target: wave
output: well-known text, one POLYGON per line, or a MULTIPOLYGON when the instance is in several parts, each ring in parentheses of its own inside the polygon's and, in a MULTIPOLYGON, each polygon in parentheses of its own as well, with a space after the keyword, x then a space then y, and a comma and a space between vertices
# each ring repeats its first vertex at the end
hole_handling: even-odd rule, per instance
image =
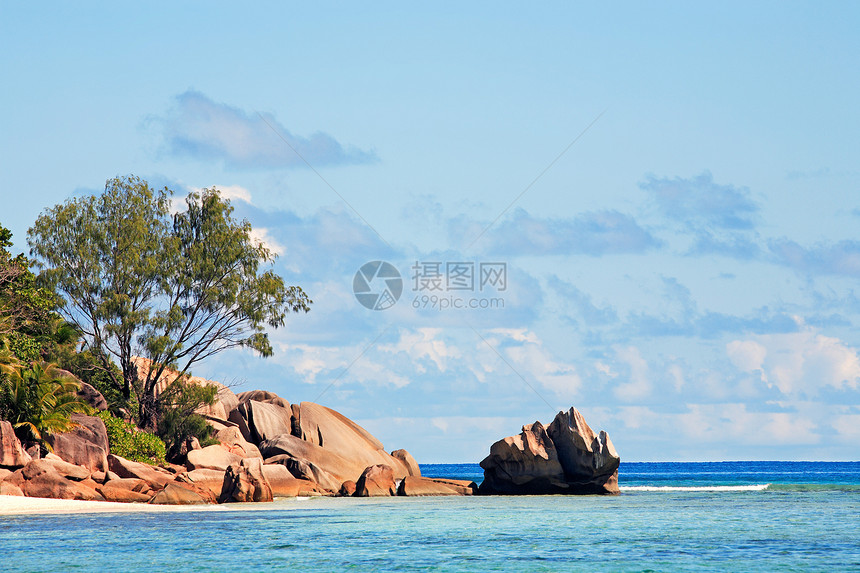
POLYGON ((743 492, 760 491, 789 493, 798 492, 839 492, 860 493, 860 485, 856 484, 770 484, 724 485, 684 486, 665 486, 649 485, 619 486, 621 493, 650 492, 743 492))
POLYGON ((720 485, 698 486, 651 486, 647 485, 635 486, 618 486, 621 492, 700 492, 762 491, 768 488, 772 484, 755 484, 751 485, 720 485))

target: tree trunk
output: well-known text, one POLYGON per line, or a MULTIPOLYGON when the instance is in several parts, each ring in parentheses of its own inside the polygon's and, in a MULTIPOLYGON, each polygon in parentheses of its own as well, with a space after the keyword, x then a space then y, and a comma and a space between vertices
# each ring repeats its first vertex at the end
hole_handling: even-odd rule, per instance
POLYGON ((139 418, 138 425, 147 432, 156 432, 159 419, 158 402, 154 395, 148 393, 140 397, 139 408, 139 418))

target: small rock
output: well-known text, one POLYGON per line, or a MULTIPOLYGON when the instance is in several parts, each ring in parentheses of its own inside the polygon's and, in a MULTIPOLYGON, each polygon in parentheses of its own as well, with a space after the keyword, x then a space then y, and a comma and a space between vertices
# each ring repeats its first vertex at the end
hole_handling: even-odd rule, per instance
POLYGON ((0 466, 15 467, 22 467, 28 464, 33 458, 25 451, 15 433, 11 423, 5 420, 0 422, 0 466))
POLYGON ((354 495, 357 497, 369 497, 392 496, 396 495, 397 491, 394 479, 394 473, 391 467, 384 465, 374 465, 366 468, 356 483, 356 490, 354 495))
POLYGON ((356 484, 353 480, 344 481, 338 491, 337 496, 340 497, 349 497, 354 495, 356 491, 356 484))
POLYGON ((473 482, 466 480, 456 480, 448 479, 428 478, 417 476, 408 476, 400 482, 397 494, 400 496, 433 496, 456 495, 473 495, 477 492, 478 486, 473 482))

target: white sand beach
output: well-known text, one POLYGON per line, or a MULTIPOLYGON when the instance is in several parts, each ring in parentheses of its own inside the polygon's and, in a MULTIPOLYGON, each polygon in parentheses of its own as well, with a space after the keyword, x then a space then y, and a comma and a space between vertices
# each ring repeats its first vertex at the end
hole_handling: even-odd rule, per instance
POLYGON ((296 508, 296 502, 307 501, 312 498, 276 498, 274 502, 266 503, 235 503, 216 505, 153 505, 142 503, 122 503, 95 501, 65 500, 0 495, 0 516, 13 515, 60 514, 83 513, 117 513, 140 512, 240 511, 248 511, 273 509, 273 503, 279 510, 296 508))
POLYGON ((63 500, 14 496, 5 496, 0 496, 0 515, 51 514, 80 513, 139 512, 162 511, 174 509, 187 509, 189 506, 179 507, 156 506, 138 503, 120 503, 95 501, 63 500))

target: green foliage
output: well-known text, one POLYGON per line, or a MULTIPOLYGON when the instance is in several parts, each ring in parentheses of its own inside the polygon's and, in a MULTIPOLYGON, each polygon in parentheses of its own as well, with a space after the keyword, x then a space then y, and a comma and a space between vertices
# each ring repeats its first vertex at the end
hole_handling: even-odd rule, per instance
POLYGON ((2 365, 3 377, 0 381, 2 388, 0 392, 0 408, 25 441, 35 440, 41 443, 50 451, 50 447, 46 441, 47 435, 70 431, 75 425, 69 417, 76 412, 88 412, 90 407, 77 396, 79 385, 72 379, 60 375, 55 365, 51 364, 34 362, 28 365, 16 363, 2 365))
POLYGON ((138 429, 132 424, 116 417, 107 410, 96 415, 104 421, 107 431, 111 454, 133 461, 145 463, 152 465, 160 465, 165 463, 166 449, 164 442, 155 435, 138 429))
POLYGON ((288 312, 308 311, 311 301, 299 286, 286 286, 280 275, 260 269, 276 258, 266 247, 252 239, 250 223, 233 219, 230 203, 214 188, 187 196, 186 210, 171 216, 169 210, 170 189, 152 190, 144 180, 130 176, 109 180, 102 195, 73 199, 45 211, 28 232, 28 244, 44 269, 41 277, 65 297, 64 315, 82 332, 93 355, 103 362, 104 371, 126 400, 137 392, 139 423, 149 430, 156 429, 160 416, 173 409, 161 406, 157 383, 167 367, 184 374, 197 362, 229 348, 248 347, 266 357, 273 353, 265 329, 283 326, 288 312), (154 364, 140 385, 132 358, 136 355, 149 358, 154 364), (111 357, 118 361, 122 377, 108 368, 111 357))
POLYGON ((87 349, 80 352, 73 352, 62 355, 59 360, 60 366, 69 371, 81 380, 91 385, 103 395, 108 403, 110 410, 115 414, 119 414, 123 411, 128 412, 136 412, 138 405, 134 393, 129 399, 125 398, 121 390, 114 383, 114 379, 121 379, 121 372, 115 363, 102 357, 97 357, 92 350, 87 349), (107 367, 103 366, 107 362, 107 367))
POLYGON ((13 257, 7 248, 11 246, 11 232, 0 224, 0 341, 4 340, 10 349, 18 359, 27 362, 36 361, 45 357, 51 345, 50 334, 52 311, 59 302, 55 294, 49 289, 39 287, 35 276, 29 269, 29 262, 23 254, 13 257))
POLYGON ((164 440, 171 458, 177 455, 182 444, 187 438, 196 437, 205 446, 216 442, 211 440, 212 428, 202 416, 194 412, 203 406, 215 403, 217 392, 216 386, 207 385, 203 386, 189 383, 179 378, 167 387, 162 393, 160 403, 162 410, 158 427, 158 435, 164 440))

